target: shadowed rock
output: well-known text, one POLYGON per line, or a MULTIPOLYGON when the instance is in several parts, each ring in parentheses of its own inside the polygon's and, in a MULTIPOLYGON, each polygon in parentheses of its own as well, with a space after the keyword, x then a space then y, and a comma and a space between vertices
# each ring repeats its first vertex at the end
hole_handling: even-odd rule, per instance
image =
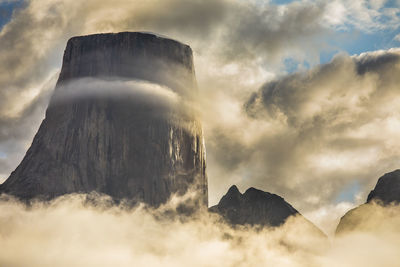
POLYGON ((380 178, 379 179, 374 189, 369 194, 367 199, 367 203, 374 201, 380 201, 384 204, 388 204, 392 202, 400 203, 400 170, 396 170, 392 172, 387 173, 380 178))
POLYGON ((218 204, 208 209, 212 212, 218 213, 220 215, 229 223, 233 225, 252 225, 271 226, 273 227, 282 225, 289 217, 298 215, 301 216, 299 212, 295 209, 280 196, 252 188, 247 189, 244 194, 240 193, 237 187, 234 184, 228 191, 226 195, 223 196, 218 204))
POLYGON ((25 200, 36 198, 50 199, 65 194, 76 192, 85 193, 94 191, 106 194, 118 200, 123 199, 139 200, 155 206, 165 202, 174 193, 183 194, 191 187, 198 192, 199 200, 203 205, 207 205, 207 181, 205 169, 205 150, 201 124, 194 111, 184 103, 195 100, 197 89, 191 50, 189 46, 170 39, 162 38, 152 34, 132 32, 125 32, 114 34, 98 34, 71 38, 67 44, 64 55, 62 68, 53 97, 46 112, 46 116, 22 162, 10 176, 0 187, 0 192, 11 194, 25 200), (149 90, 146 97, 123 91, 124 87, 114 95, 85 94, 81 97, 65 98, 65 92, 70 89, 79 94, 88 86, 95 90, 100 83, 110 91, 114 90, 114 82, 144 80, 161 87, 167 92, 178 96, 176 103, 163 102, 163 97, 149 90))

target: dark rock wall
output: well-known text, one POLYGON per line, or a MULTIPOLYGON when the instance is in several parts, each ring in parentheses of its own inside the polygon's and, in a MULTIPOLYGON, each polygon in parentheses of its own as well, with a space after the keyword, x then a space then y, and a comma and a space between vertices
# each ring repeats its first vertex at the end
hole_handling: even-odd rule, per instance
POLYGON ((392 172, 387 173, 380 178, 379 179, 374 189, 369 194, 367 199, 367 203, 368 203, 374 200, 383 202, 384 204, 388 204, 392 202, 400 202, 400 170, 396 170, 392 172))
POLYGON ((189 93, 195 89, 196 85, 194 70, 192 51, 189 46, 170 39, 162 38, 152 34, 136 32, 123 32, 116 34, 98 34, 71 38, 68 42, 64 53, 62 70, 59 77, 59 83, 79 78, 88 77, 120 77, 141 79, 169 86, 169 87, 182 93, 189 93))
POLYGON ((223 221, 234 227, 239 226, 247 226, 256 227, 256 229, 262 229, 265 227, 277 227, 283 225, 290 217, 295 216, 295 224, 289 227, 296 227, 296 230, 301 235, 309 235, 316 238, 320 238, 325 242, 327 237, 321 230, 303 216, 287 202, 283 198, 278 195, 263 191, 252 187, 248 189, 242 194, 234 184, 221 199, 219 203, 209 209, 210 212, 219 214, 222 217, 223 221))
POLYGON ((297 210, 295 209, 280 196, 259 190, 254 188, 250 188, 243 194, 240 193, 236 186, 232 186, 228 191, 227 194, 222 197, 218 205, 211 207, 209 211, 219 213, 228 223, 235 225, 243 225, 247 224, 252 225, 278 226, 284 223, 288 217, 299 214, 297 210))
MULTIPOLYGON (((176 113, 173 107, 166 106, 161 111, 156 102, 141 102, 137 99, 127 97, 113 98, 92 96, 59 103, 52 99, 43 122, 22 162, 0 188, 2 192, 12 194, 23 199, 30 199, 35 197, 52 198, 66 193, 95 191, 107 194, 116 199, 125 198, 139 200, 156 206, 164 202, 174 193, 183 194, 190 186, 198 190, 201 203, 207 205, 207 179, 205 169, 205 149, 201 124, 192 111, 176 113)), ((189 46, 150 34, 125 32, 116 34, 100 34, 73 38, 69 40, 65 51, 63 65, 55 93, 64 89, 63 85, 80 78, 88 77, 122 79, 140 79, 168 86, 185 98, 195 96, 196 84, 191 50, 189 46)))

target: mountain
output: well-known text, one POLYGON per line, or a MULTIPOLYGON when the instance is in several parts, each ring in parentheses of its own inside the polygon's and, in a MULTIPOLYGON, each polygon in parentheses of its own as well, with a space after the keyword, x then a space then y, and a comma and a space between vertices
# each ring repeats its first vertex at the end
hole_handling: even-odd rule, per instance
POLYGON ((122 32, 74 37, 68 41, 64 54, 61 72, 53 95, 48 106, 45 117, 31 145, 22 161, 16 169, 0 187, 0 192, 10 194, 24 200, 35 198, 50 199, 65 194, 77 192, 86 193, 94 191, 109 195, 115 199, 128 199, 140 201, 156 206, 166 201, 174 193, 183 194, 190 188, 195 189, 202 204, 207 205, 207 183, 205 159, 205 148, 201 124, 190 104, 196 98, 197 88, 191 47, 176 41, 149 33, 133 32, 122 32))
POLYGON ((392 172, 387 173, 380 177, 374 189, 369 194, 367 199, 367 203, 370 203, 372 201, 379 201, 386 205, 393 202, 398 203, 400 202, 400 170, 396 170, 392 172))
POLYGON ((319 229, 306 219, 294 208, 281 197, 277 195, 262 191, 252 187, 248 189, 242 194, 234 184, 229 189, 227 193, 223 196, 218 204, 210 208, 209 211, 221 215, 221 217, 231 225, 243 225, 275 227, 284 224, 289 217, 294 216, 298 216, 307 227, 312 229, 320 235, 325 236, 319 229))
MULTIPOLYGON (((387 173, 380 177, 374 189, 369 194, 366 203, 347 212, 341 219, 336 230, 336 234, 339 234, 353 230, 361 229, 372 230, 382 224, 383 220, 388 221, 387 215, 391 212, 397 213, 397 210, 382 209, 379 207, 389 207, 392 203, 395 207, 400 201, 400 170, 396 170, 392 172, 387 173)), ((393 214, 390 217, 397 215, 393 214)))

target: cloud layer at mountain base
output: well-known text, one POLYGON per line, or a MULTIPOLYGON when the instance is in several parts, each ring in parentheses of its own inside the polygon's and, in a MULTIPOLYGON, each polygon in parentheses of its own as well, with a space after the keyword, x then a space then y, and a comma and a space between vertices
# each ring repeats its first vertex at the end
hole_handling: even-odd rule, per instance
MULTIPOLYGON (((48 204, 36 203, 28 207, 12 199, 0 201, 0 239, 2 246, 0 253, 0 264, 6 266, 133 266, 284 266, 378 266, 395 266, 398 261, 398 251, 400 247, 398 224, 393 224, 390 234, 386 231, 362 231, 345 234, 329 242, 314 235, 301 224, 302 220, 292 218, 279 228, 257 231, 247 227, 240 227, 234 230, 218 220, 214 215, 200 213, 190 218, 164 216, 166 210, 174 210, 180 199, 175 199, 157 209, 150 209, 140 206, 132 210, 122 206, 117 207, 109 205, 109 199, 101 196, 91 196, 92 203, 87 202, 85 195, 69 195, 57 199, 48 204)), ((398 211, 397 220, 391 219, 392 223, 399 223, 398 211)))

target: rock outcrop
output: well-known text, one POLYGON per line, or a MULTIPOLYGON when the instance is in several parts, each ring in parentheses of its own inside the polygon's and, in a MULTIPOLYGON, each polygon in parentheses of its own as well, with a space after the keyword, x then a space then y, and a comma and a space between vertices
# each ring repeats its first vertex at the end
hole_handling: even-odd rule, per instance
POLYGON ((242 194, 234 184, 223 197, 218 204, 210 208, 210 212, 218 213, 225 221, 232 225, 243 225, 275 227, 284 224, 287 219, 292 216, 300 216, 302 220, 319 234, 324 235, 321 231, 310 222, 308 221, 294 208, 281 197, 277 195, 262 191, 251 187, 242 194))
POLYGON ((45 117, 30 147, 21 163, 5 182, 0 186, 0 191, 27 200, 34 198, 50 199, 65 194, 77 192, 86 193, 94 191, 109 195, 115 199, 128 199, 141 201, 156 206, 166 201, 173 193, 184 194, 190 187, 198 191, 200 202, 207 206, 207 179, 205 169, 205 149, 201 124, 194 111, 184 103, 192 101, 196 95, 197 89, 191 48, 179 42, 147 33, 133 32, 124 32, 115 34, 98 34, 71 38, 68 42, 64 55, 62 69, 45 117), (163 99, 165 95, 152 92, 152 87, 162 91, 167 95, 177 96, 176 103, 171 104, 163 99), (144 92, 135 92, 138 80, 147 81, 144 92), (102 87, 102 94, 96 94, 97 87, 102 87))
POLYGON ((386 205, 393 202, 398 203, 400 202, 400 170, 396 170, 392 172, 387 173, 380 177, 374 189, 369 194, 367 199, 367 203, 370 203, 372 201, 377 201, 381 202, 386 205))
POLYGON ((369 194, 366 203, 347 212, 341 219, 336 230, 336 235, 355 230, 373 230, 379 226, 384 220, 388 220, 390 218, 385 218, 384 214, 388 214, 394 210, 385 210, 381 207, 392 205, 398 205, 400 201, 400 170, 396 170, 392 172, 387 173, 380 177, 374 189, 369 194))

